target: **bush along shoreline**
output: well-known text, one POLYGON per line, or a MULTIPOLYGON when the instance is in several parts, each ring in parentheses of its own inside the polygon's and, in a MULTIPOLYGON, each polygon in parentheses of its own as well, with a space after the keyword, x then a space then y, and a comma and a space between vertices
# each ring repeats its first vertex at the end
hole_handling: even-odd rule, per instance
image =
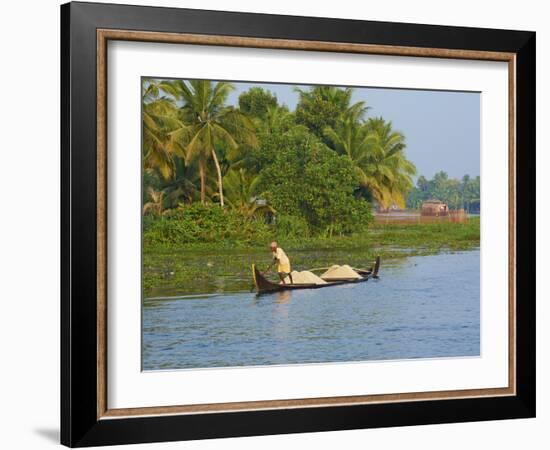
POLYGON ((378 247, 382 249, 386 246, 408 249, 413 253, 420 249, 429 249, 431 253, 442 249, 463 250, 478 247, 480 242, 480 217, 472 217, 465 223, 399 224, 378 224, 370 222, 364 226, 358 226, 355 232, 337 234, 329 231, 321 232, 313 230, 301 216, 282 216, 267 224, 264 218, 246 217, 233 210, 224 210, 214 205, 192 204, 171 211, 167 214, 159 216, 144 216, 143 225, 143 238, 144 252, 153 252, 157 249, 172 248, 214 248, 265 249, 272 240, 276 240, 289 249, 353 248, 357 246, 378 247))
POLYGON ((303 216, 280 215, 272 218, 269 224, 264 217, 248 217, 233 209, 222 209, 216 205, 189 204, 169 211, 163 215, 148 215, 143 217, 143 242, 145 247, 152 246, 181 246, 199 244, 245 247, 263 246, 273 240, 300 242, 306 240, 319 240, 335 238, 353 234, 351 227, 360 232, 366 231, 372 217, 370 209, 363 206, 368 204, 364 203, 359 211, 352 211, 348 214, 349 222, 330 223, 321 229, 314 229, 303 216), (364 225, 353 221, 363 221, 364 225))

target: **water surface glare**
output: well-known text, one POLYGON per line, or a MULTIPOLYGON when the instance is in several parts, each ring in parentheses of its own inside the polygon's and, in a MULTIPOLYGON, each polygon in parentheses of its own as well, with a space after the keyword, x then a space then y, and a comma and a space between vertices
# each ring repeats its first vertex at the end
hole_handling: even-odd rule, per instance
POLYGON ((146 370, 355 361, 468 356, 478 356, 480 352, 480 252, 475 250, 409 258, 381 266, 380 280, 370 280, 365 283, 314 290, 289 291, 258 296, 249 292, 171 297, 146 299, 142 311, 142 367, 146 370))

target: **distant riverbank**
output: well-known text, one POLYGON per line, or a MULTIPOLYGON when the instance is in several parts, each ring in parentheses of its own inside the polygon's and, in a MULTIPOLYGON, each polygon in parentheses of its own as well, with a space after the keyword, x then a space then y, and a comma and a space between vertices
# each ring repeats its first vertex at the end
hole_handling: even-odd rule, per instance
MULTIPOLYGON (((299 270, 345 263, 358 267, 364 267, 370 264, 378 254, 382 257, 383 264, 389 260, 411 256, 420 256, 436 254, 441 252, 467 250, 478 248, 480 244, 480 217, 471 217, 467 223, 412 224, 372 224, 365 232, 345 237, 293 239, 279 242, 290 257, 293 267, 299 270)), ((143 285, 145 298, 166 295, 180 295, 205 293, 245 291, 251 287, 250 267, 253 262, 265 267, 271 262, 267 240, 264 246, 221 240, 215 243, 161 244, 143 243, 143 285)))

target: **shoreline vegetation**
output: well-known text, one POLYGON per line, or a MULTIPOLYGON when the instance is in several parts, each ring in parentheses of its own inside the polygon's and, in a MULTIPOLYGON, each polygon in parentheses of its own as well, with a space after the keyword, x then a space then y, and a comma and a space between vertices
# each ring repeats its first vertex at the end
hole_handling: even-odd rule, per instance
MULTIPOLYGON (((378 254, 382 257, 382 266, 407 257, 432 255, 443 252, 465 251, 478 249, 480 244, 480 217, 471 217, 466 223, 402 224, 371 224, 367 232, 347 236, 327 237, 292 238, 281 240, 280 244, 290 256, 293 268, 300 270, 316 267, 323 267, 336 263, 362 267, 371 263, 378 254)), ((271 260, 268 247, 269 239, 256 241, 249 235, 240 240, 222 240, 217 242, 155 243, 144 241, 143 262, 143 285, 145 298, 161 295, 166 292, 192 294, 232 291, 248 291, 251 282, 250 267, 252 262, 267 266, 271 260)))
POLYGON ((154 296, 156 292, 199 293, 246 290, 250 283, 250 263, 269 262, 268 243, 276 239, 289 254, 293 267, 301 270, 335 263, 365 266, 379 254, 384 261, 408 256, 433 254, 442 251, 468 250, 479 246, 479 218, 472 218, 465 223, 385 224, 375 223, 373 210, 418 209, 425 199, 436 197, 453 208, 479 213, 479 178, 450 179, 445 172, 438 172, 431 181, 420 175, 415 186, 416 166, 405 156, 406 137, 382 117, 369 116, 370 108, 364 101, 352 103, 353 89, 328 86, 295 87, 299 99, 294 111, 280 103, 273 93, 257 85, 241 93, 235 106, 228 104, 229 94, 236 88, 233 83, 202 80, 167 80, 149 78, 142 82, 143 178, 143 285, 145 297, 154 296))

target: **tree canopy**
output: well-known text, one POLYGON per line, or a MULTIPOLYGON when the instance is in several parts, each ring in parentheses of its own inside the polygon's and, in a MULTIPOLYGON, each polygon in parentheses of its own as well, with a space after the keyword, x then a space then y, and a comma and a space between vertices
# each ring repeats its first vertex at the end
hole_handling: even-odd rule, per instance
POLYGON ((276 107, 278 103, 275 95, 265 89, 258 87, 252 87, 247 91, 240 94, 239 99, 239 107, 241 111, 253 117, 264 119, 268 112, 269 108, 276 107))
POLYGON ((262 189, 266 192, 266 197, 276 210, 288 215, 303 217, 312 231, 325 235, 344 234, 360 230, 366 226, 371 218, 370 204, 363 199, 355 197, 354 193, 358 185, 358 179, 352 162, 344 156, 339 156, 302 129, 286 136, 285 142, 281 144, 272 164, 267 167, 262 174, 262 189))
MULTIPOLYGON (((294 111, 278 103, 276 95, 258 86, 240 94, 237 105, 228 104, 229 95, 234 89, 233 83, 202 80, 177 80, 145 79, 142 88, 143 115, 144 215, 181 217, 179 212, 198 202, 213 205, 258 223, 259 219, 274 228, 274 234, 280 232, 328 235, 353 233, 362 230, 371 221, 373 202, 383 209, 393 204, 402 206, 413 184, 414 166, 405 156, 406 143, 404 135, 393 128, 392 123, 381 118, 367 117, 369 109, 364 102, 352 102, 353 89, 328 86, 315 86, 297 90, 300 99, 294 111)), ((204 210, 195 208, 195 215, 204 210)))

